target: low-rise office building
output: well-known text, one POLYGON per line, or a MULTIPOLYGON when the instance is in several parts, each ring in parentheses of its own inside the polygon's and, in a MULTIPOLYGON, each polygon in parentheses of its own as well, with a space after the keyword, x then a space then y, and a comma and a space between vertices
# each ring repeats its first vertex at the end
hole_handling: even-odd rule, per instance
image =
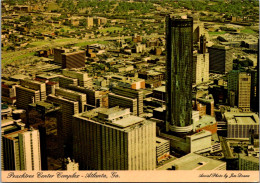
POLYGON ((160 161, 164 160, 170 156, 170 141, 159 137, 156 137, 156 157, 157 163, 162 162, 160 161))
POLYGON ((212 158, 205 157, 201 155, 193 153, 191 153, 172 161, 162 166, 157 168, 157 170, 226 170, 226 162, 218 160, 210 159, 212 158))
POLYGON ((190 135, 186 135, 185 137, 181 137, 168 134, 164 133, 160 133, 160 136, 166 139, 170 140, 170 146, 175 150, 182 153, 186 154, 194 152, 199 153, 206 152, 210 152, 212 144, 211 143, 211 135, 212 135, 210 131, 202 130, 202 131, 195 133, 194 133, 190 135))
POLYGON ((224 114, 224 118, 226 122, 227 120, 227 138, 249 138, 250 136, 250 130, 254 129, 255 134, 259 134, 259 118, 257 114, 255 113, 250 113, 232 112, 225 112, 224 114))

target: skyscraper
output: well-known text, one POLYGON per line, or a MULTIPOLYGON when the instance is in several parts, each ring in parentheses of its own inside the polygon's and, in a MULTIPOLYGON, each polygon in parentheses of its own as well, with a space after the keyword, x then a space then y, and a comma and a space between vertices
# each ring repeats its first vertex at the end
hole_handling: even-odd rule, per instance
POLYGON ((23 109, 28 110, 28 105, 32 103, 39 102, 40 100, 40 92, 39 90, 35 90, 20 86, 17 86, 16 89, 16 96, 17 100, 16 101, 16 105, 18 109, 23 109))
POLYGON ((78 68, 85 67, 85 56, 86 58, 85 53, 86 55, 85 51, 79 51, 77 52, 67 53, 63 53, 61 54, 62 60, 62 68, 78 68))
POLYGON ((2 150, 3 156, 4 170, 25 170, 29 171, 36 170, 41 170, 41 163, 40 146, 40 142, 39 131, 34 129, 32 129, 28 130, 27 128, 23 128, 19 130, 19 128, 15 131, 11 131, 10 128, 16 128, 15 125, 7 123, 6 126, 1 125, 3 130, 4 127, 4 130, 8 131, 8 127, 10 132, 11 133, 6 132, 2 132, 2 144, 3 148, 2 150))
POLYGON ((38 91, 39 89, 40 95, 40 100, 42 101, 46 99, 46 84, 45 82, 43 83, 39 81, 27 79, 22 79, 21 81, 20 79, 20 84, 23 88, 24 87, 34 90, 38 91))
POLYGON ((251 81, 251 75, 248 73, 240 73, 239 76, 238 80, 239 84, 238 91, 238 107, 242 109, 245 112, 249 112, 250 110, 250 103, 251 81))
POLYGON ((192 130, 192 80, 193 58, 193 19, 189 17, 185 16, 179 17, 173 17, 167 16, 166 21, 167 52, 166 94, 166 131, 181 132, 188 132, 192 130))
POLYGON ((52 150, 53 152, 55 148, 55 153, 58 152, 61 154, 62 150, 59 145, 60 145, 60 142, 57 135, 57 129, 58 125, 57 125, 61 120, 61 106, 55 104, 42 101, 39 102, 31 104, 29 104, 27 115, 28 119, 25 124, 29 127, 33 127, 33 128, 38 130, 39 132, 40 139, 41 169, 44 170, 48 170, 48 161, 47 156, 51 156, 53 155, 52 150), (57 143, 51 143, 51 145, 47 144, 51 141, 55 141, 57 143))
MULTIPOLYGON (((257 80, 256 95, 256 101, 259 101, 259 37, 258 39, 258 45, 257 60, 257 80)), ((259 112, 259 102, 256 102, 256 105, 254 110, 258 112, 259 112)))
POLYGON ((60 105, 62 111, 61 120, 58 121, 57 126, 57 131, 60 144, 64 145, 64 151, 66 154, 64 155, 70 155, 72 152, 72 140, 73 136, 72 131, 72 125, 73 115, 79 113, 79 103, 80 102, 69 99, 64 98, 66 97, 59 96, 61 95, 55 96, 50 94, 47 98, 47 101, 50 102, 60 105))
POLYGON ((251 88, 250 101, 250 105, 251 111, 256 112, 260 111, 257 109, 259 104, 259 100, 257 99, 257 95, 259 95, 257 91, 258 91, 257 89, 259 84, 258 79, 258 67, 257 67, 253 69, 249 69, 248 71, 251 75, 251 88))
POLYGON ((113 87, 111 91, 113 92, 111 93, 116 94, 113 96, 109 95, 109 103, 110 107, 114 107, 118 105, 118 106, 122 107, 130 107, 129 105, 127 106, 126 105, 127 102, 129 104, 129 99, 136 99, 136 103, 135 101, 131 101, 131 112, 133 112, 134 115, 140 116, 143 112, 143 91, 139 90, 132 89, 124 87, 113 87), (113 97, 117 97, 117 101, 113 101, 113 97), (122 103, 123 96, 125 100, 126 98, 125 102, 123 101, 122 103))
POLYGON ((229 102, 231 106, 236 106, 240 108, 245 112, 249 112, 250 110, 250 103, 251 83, 251 73, 241 72, 238 70, 232 70, 228 75, 228 90, 229 102))
POLYGON ((209 56, 209 71, 213 73, 226 73, 232 70, 233 66, 233 61, 232 50, 231 48, 227 46, 214 45, 208 48, 209 56))
POLYGON ((200 47, 198 51, 193 54, 193 83, 195 84, 199 84, 203 82, 207 82, 209 79, 209 53, 206 52, 206 37, 201 35, 200 38, 200 47))
POLYGON ((88 73, 75 70, 64 69, 63 68, 62 73, 65 77, 74 78, 78 80, 78 84, 77 85, 79 86, 92 88, 92 78, 88 76, 88 73))
POLYGON ((20 150, 21 170, 41 170, 41 164, 40 145, 40 135, 38 130, 31 129, 29 130, 18 134, 20 150), (23 147, 21 150, 21 146, 23 147))

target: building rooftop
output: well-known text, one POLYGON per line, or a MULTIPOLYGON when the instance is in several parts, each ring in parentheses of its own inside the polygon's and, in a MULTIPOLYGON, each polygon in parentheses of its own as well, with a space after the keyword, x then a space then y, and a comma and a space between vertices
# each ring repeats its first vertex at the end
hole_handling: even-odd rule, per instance
POLYGON ((42 72, 47 72, 51 71, 58 70, 62 67, 61 66, 52 64, 44 64, 46 65, 41 65, 37 67, 37 70, 44 71, 42 72))
POLYGON ((192 153, 189 154, 184 156, 180 158, 170 162, 158 168, 157 170, 166 170, 170 168, 172 168, 172 166, 175 166, 176 170, 213 170, 220 166, 221 166, 226 163, 224 162, 219 160, 215 160, 198 154, 192 153))
POLYGON ((81 71, 81 69, 77 68, 69 68, 71 69, 65 68, 67 69, 63 69, 62 72, 64 74, 68 73, 72 73, 86 76, 88 77, 88 73, 86 72, 81 71))
MULTIPOLYGON (((59 87, 61 88, 56 88, 55 92, 56 91, 57 94, 59 90, 60 91, 61 91, 73 94, 83 96, 83 97, 87 95, 86 94, 76 91, 68 89, 63 88, 59 87)), ((62 94, 58 94, 56 95, 60 95, 66 98, 67 96, 62 95, 65 93, 60 93, 62 94)))
POLYGON ((169 140, 164 139, 159 137, 156 137, 156 146, 160 146, 160 145, 165 143, 169 143, 169 140))
POLYGON ((204 95, 196 99, 201 102, 206 102, 206 103, 210 102, 214 102, 213 96, 211 94, 207 95, 206 93, 208 93, 208 90, 204 95))
MULTIPOLYGON (((2 84, 10 86, 8 85, 15 85, 19 83, 17 82, 11 81, 3 79, 0 80, 2 80, 2 84)), ((3 86, 2 85, 2 87, 3 87, 3 86)))
MULTIPOLYGON (((41 82, 36 80, 26 79, 22 79, 23 81, 35 84, 39 84, 42 85, 45 84, 41 82)), ((23 86, 22 83, 21 85, 23 86)))
POLYGON ((215 124, 216 122, 216 121, 215 117, 213 117, 209 115, 203 115, 205 116, 201 116, 203 117, 197 121, 194 122, 195 129, 196 128, 202 128, 206 126, 215 124))
POLYGON ((240 155, 239 153, 239 155, 241 159, 246 159, 244 160, 250 161, 255 163, 259 163, 259 157, 251 156, 246 156, 246 155, 241 153, 240 155))
POLYGON ((216 45, 214 45, 208 48, 211 48, 223 50, 228 50, 232 49, 228 46, 216 45))
POLYGON ((42 106, 46 108, 51 108, 53 105, 50 103, 42 101, 37 102, 30 105, 32 106, 36 106, 37 105, 42 106))
POLYGON ((186 138, 189 137, 190 137, 191 140, 193 140, 205 137, 206 136, 211 136, 212 135, 210 131, 204 130, 202 130, 202 131, 194 133, 190 135, 187 135, 186 138))
POLYGON ((3 137, 7 138, 11 140, 14 140, 18 138, 18 134, 23 133, 29 130, 26 128, 21 130, 20 130, 12 132, 13 133, 9 133, 3 136, 3 137))
POLYGON ((36 90, 30 89, 26 87, 18 85, 16 88, 20 88, 29 92, 31 92, 36 93, 40 91, 38 90, 36 90))
POLYGON ((180 15, 170 14, 170 17, 178 20, 179 19, 183 20, 182 19, 184 20, 189 18, 189 19, 192 17, 188 17, 186 14, 180 15))
POLYGON ((29 105, 33 107, 39 106, 43 107, 48 110, 53 109, 59 108, 59 105, 53 103, 42 101, 38 101, 40 102, 33 103, 29 105))
POLYGON ((125 129, 139 123, 144 122, 146 121, 145 118, 138 117, 136 116, 130 115, 130 109, 122 109, 117 106, 109 109, 107 108, 98 108, 88 111, 78 114, 77 114, 73 116, 79 118, 83 119, 87 119, 91 121, 93 121, 97 123, 101 123, 103 124, 111 127, 112 126, 118 128, 125 129))
POLYGON ((25 124, 21 122, 21 119, 15 120, 13 118, 9 117, 7 119, 1 120, 1 130, 3 131, 10 128, 10 126, 14 126, 14 125, 22 127, 26 126, 25 125, 25 124))
POLYGON ((45 73, 37 75, 38 78, 48 79, 52 79, 53 78, 58 77, 58 75, 53 73, 45 73))
POLYGON ((77 51, 73 52, 68 52, 62 53, 62 55, 66 55, 66 56, 80 54, 81 53, 85 53, 85 51, 77 51))
POLYGON ((166 110, 166 106, 162 106, 164 107, 160 107, 153 109, 155 111, 162 112, 166 110))
POLYGON ((19 80, 28 78, 30 77, 25 75, 19 74, 15 75, 14 75, 10 77, 11 79, 15 80, 19 80))
POLYGON ((104 114, 110 116, 108 115, 113 115, 113 116, 118 115, 118 113, 123 112, 125 111, 117 106, 112 108, 106 109, 108 108, 102 108, 99 112, 99 113, 104 114))
POLYGON ((50 94, 49 94, 47 98, 47 101, 49 101, 48 97, 52 97, 63 101, 66 102, 74 103, 78 103, 78 101, 75 101, 67 99, 62 96, 57 96, 50 94))
POLYGON ((62 78, 75 81, 78 81, 78 79, 69 77, 62 75, 58 75, 59 78, 62 78))
POLYGON ((160 87, 153 89, 156 91, 162 92, 166 92, 166 87, 164 86, 160 86, 160 87))
POLYGON ((257 114, 255 113, 247 113, 231 112, 225 112, 224 114, 226 121, 227 119, 228 124, 259 124, 259 118, 257 114))
POLYGON ((129 126, 133 125, 140 122, 144 120, 145 119, 140 117, 134 116, 131 116, 124 118, 113 122, 114 125, 125 128, 129 126))
POLYGON ((160 72, 158 72, 153 70, 149 70, 148 72, 147 70, 147 75, 153 76, 152 75, 154 76, 163 74, 160 72))
POLYGON ((236 123, 241 124, 256 124, 256 122, 253 117, 254 116, 235 116, 235 119, 236 123))
POLYGON ((126 80, 125 81, 121 81, 121 82, 130 83, 136 82, 145 81, 144 79, 136 78, 132 77, 130 78, 126 78, 126 80))

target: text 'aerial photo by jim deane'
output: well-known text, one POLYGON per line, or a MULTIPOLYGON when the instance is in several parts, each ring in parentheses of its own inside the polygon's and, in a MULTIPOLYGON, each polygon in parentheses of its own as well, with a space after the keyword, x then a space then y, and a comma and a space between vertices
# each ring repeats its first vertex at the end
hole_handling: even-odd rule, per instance
POLYGON ((1 181, 6 182, 195 182, 259 182, 259 0, 1 0, 1 151, 1 181))

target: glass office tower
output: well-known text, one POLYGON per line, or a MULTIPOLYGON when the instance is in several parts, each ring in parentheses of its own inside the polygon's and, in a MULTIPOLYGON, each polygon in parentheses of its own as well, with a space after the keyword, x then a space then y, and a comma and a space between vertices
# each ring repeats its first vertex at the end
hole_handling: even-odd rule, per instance
POLYGON ((192 131, 193 127, 192 122, 192 80, 193 58, 193 19, 189 17, 185 16, 177 17, 171 17, 169 14, 166 18, 166 30, 167 52, 167 61, 166 68, 167 66, 166 81, 166 131, 171 131, 179 133, 186 133, 192 131))

